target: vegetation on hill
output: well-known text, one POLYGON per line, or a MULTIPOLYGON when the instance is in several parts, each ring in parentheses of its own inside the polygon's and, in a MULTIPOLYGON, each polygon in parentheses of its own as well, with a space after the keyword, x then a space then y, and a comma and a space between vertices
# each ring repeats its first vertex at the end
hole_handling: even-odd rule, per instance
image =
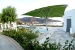
POLYGON ((26 23, 21 20, 16 19, 18 20, 16 21, 18 25, 19 24, 20 25, 24 23, 24 24, 26 23))
MULTIPOLYGON (((35 21, 39 22, 41 24, 41 23, 45 23, 46 19, 43 18, 25 17, 24 18, 17 19, 23 21, 23 22, 34 22, 35 21), (33 21, 30 21, 33 20, 33 21), (33 18, 33 19, 32 19, 33 18)), ((61 22, 60 20, 52 20, 52 19, 48 19, 48 22, 61 22)))

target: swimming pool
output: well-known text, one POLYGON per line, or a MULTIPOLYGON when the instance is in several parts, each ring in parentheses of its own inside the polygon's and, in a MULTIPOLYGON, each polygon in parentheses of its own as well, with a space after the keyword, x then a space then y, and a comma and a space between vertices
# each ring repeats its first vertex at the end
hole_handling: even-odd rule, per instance
MULTIPOLYGON (((40 27, 42 28, 38 27, 35 29, 42 33, 47 33, 47 31, 46 27, 40 27)), ((50 30, 50 27, 48 27, 48 30, 50 30)))
POLYGON ((47 33, 48 32, 52 30, 50 29, 61 29, 62 31, 63 27, 48 27, 48 31, 47 30, 45 26, 41 27, 37 26, 39 27, 36 27, 36 31, 37 30, 42 33, 47 33))

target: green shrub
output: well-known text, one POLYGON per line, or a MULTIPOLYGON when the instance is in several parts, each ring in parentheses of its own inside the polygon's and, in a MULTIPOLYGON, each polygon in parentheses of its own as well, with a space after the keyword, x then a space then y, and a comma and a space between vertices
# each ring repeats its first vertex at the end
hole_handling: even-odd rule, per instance
POLYGON ((31 40, 39 36, 36 34, 39 32, 34 32, 31 30, 23 28, 19 28, 16 32, 16 30, 5 30, 1 33, 12 38, 18 42, 24 49, 29 50, 31 40))
POLYGON ((50 37, 46 38, 46 42, 45 40, 44 43, 40 45, 39 46, 39 42, 38 41, 34 41, 34 50, 56 50, 60 49, 61 45, 59 42, 57 46, 56 43, 50 44, 52 43, 47 43, 49 42, 49 38, 50 37))
POLYGON ((70 43, 67 39, 66 41, 64 47, 63 45, 63 50, 70 50, 75 49, 75 46, 73 44, 74 39, 72 39, 70 43))
POLYGON ((59 42, 58 44, 54 43, 53 44, 49 43, 49 38, 50 37, 46 38, 46 42, 45 40, 44 43, 40 45, 39 46, 39 42, 35 40, 34 43, 34 50, 61 50, 62 47, 62 50, 71 50, 75 49, 75 46, 73 44, 74 39, 71 41, 69 43, 67 39, 64 46, 62 46, 59 42))

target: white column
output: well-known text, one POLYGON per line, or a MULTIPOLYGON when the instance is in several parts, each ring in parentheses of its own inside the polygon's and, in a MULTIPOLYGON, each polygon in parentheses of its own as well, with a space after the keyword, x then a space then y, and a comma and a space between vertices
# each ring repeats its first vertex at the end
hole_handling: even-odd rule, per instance
POLYGON ((70 30, 70 34, 73 34, 73 31, 71 26, 70 30))

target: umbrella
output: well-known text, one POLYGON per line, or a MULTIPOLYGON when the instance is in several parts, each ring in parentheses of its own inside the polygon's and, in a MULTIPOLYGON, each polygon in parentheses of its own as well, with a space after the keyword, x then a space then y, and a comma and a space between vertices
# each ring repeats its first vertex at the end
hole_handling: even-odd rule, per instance
POLYGON ((21 15, 27 15, 35 17, 39 17, 44 18, 46 19, 46 28, 48 31, 47 24, 47 20, 49 17, 60 17, 64 15, 64 11, 67 6, 68 5, 52 5, 54 6, 49 6, 36 9, 23 14, 21 15))

